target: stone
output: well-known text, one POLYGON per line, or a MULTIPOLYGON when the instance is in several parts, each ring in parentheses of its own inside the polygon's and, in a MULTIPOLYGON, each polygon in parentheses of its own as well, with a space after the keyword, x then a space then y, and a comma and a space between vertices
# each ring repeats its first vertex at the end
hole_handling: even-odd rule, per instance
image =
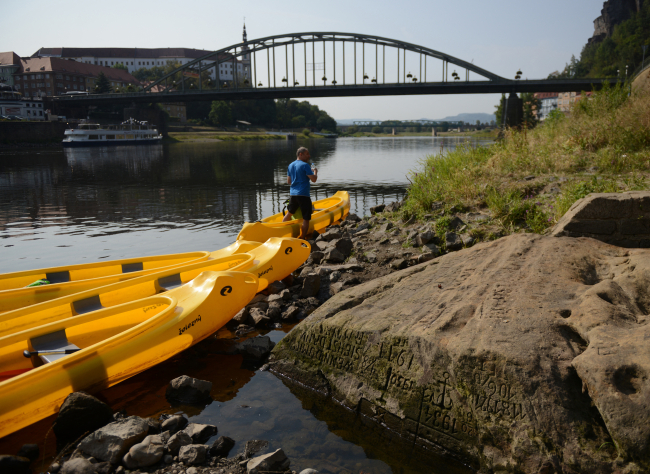
POLYGON ((386 212, 395 212, 399 210, 402 206, 402 203, 398 201, 397 201, 385 206, 387 207, 383 210, 386 212))
POLYGON ((415 243, 417 247, 422 247, 436 238, 436 234, 434 232, 430 231, 426 231, 416 235, 415 239, 415 243))
POLYGON ((417 220, 415 215, 411 215, 411 216, 407 218, 406 215, 403 219, 403 222, 405 226, 411 225, 415 223, 416 221, 417 220))
POLYGON ((360 237, 367 236, 370 232, 368 228, 364 229, 355 233, 355 236, 360 237))
POLYGON ((353 259, 350 259, 350 263, 343 264, 339 265, 331 265, 320 267, 326 269, 328 273, 336 271, 342 272, 354 272, 361 271, 365 268, 357 262, 353 262, 353 259))
POLYGON ((390 267, 396 270, 400 270, 406 268, 407 266, 407 262, 406 260, 402 258, 398 258, 398 259, 393 260, 390 265, 390 267))
POLYGON ((235 446, 235 442, 232 438, 221 436, 211 445, 209 449, 209 453, 211 456, 222 457, 227 457, 229 452, 235 446))
POLYGON ((369 222, 361 222, 356 228, 356 232, 357 234, 362 231, 365 230, 369 230, 371 226, 369 222))
POLYGON ((191 438, 194 443, 198 444, 206 442, 209 438, 215 435, 218 431, 217 427, 213 425, 206 424, 190 423, 184 430, 191 438))
POLYGON ((185 428, 188 424, 188 419, 181 415, 174 415, 162 422, 161 427, 162 431, 169 431, 170 435, 172 435, 185 428))
POLYGON ((52 427, 57 439, 57 445, 61 448, 67 444, 75 441, 85 433, 90 433, 112 422, 113 420, 113 412, 108 405, 89 394, 84 392, 74 392, 67 396, 62 405, 52 427))
MULTIPOLYGON (((279 281, 274 281, 267 286, 267 290, 269 294, 270 295, 275 295, 278 294, 285 289, 286 289, 286 285, 283 282, 279 281)), ((266 299, 268 303, 270 300, 270 296, 266 299)))
POLYGON ((378 259, 376 254, 374 252, 370 252, 366 254, 366 258, 369 263, 376 263, 378 259))
POLYGON ((286 289, 288 290, 284 290, 280 293, 280 297, 281 295, 283 301, 287 302, 291 300, 291 294, 290 290, 286 289))
POLYGON ((314 469, 308 468, 303 470, 298 474, 320 474, 319 471, 318 471, 314 469))
POLYGON ((279 449, 273 452, 250 459, 246 464, 247 474, 265 474, 268 472, 282 472, 288 470, 291 462, 286 456, 282 449, 279 449))
POLYGON ((199 470, 195 467, 189 467, 185 472, 185 474, 199 474, 199 470))
POLYGON ((434 244, 430 243, 423 246, 423 251, 426 253, 431 253, 435 255, 433 256, 437 256, 440 255, 440 250, 438 246, 434 244))
POLYGON ((142 441, 148 433, 149 426, 145 420, 136 416, 131 416, 122 420, 111 423, 95 431, 84 438, 79 444, 78 449, 84 453, 102 461, 109 462, 113 464, 117 464, 132 446, 142 441))
POLYGON ((315 273, 321 277, 321 278, 326 277, 330 274, 330 272, 326 267, 320 266, 322 267, 318 267, 314 273, 315 273))
POLYGON ((464 226, 465 224, 458 216, 454 216, 454 217, 450 222, 448 226, 449 229, 453 230, 457 230, 464 226))
POLYGON ((307 261, 309 265, 319 264, 322 260, 324 257, 324 252, 320 251, 316 251, 312 249, 312 251, 307 261))
POLYGON ((112 474, 115 468, 111 463, 105 462, 98 462, 93 464, 93 468, 94 468, 96 474, 112 474))
POLYGON ((360 222, 361 220, 361 218, 357 215, 354 213, 348 213, 348 214, 345 218, 346 221, 356 222, 360 222))
MULTIPOLYGON (((96 474, 95 467, 93 464, 86 459, 82 457, 76 457, 64 462, 60 470, 60 474, 96 474)), ((8 473, 12 471, 5 471, 3 468, 2 473, 8 473)))
POLYGON ((178 457, 179 457, 179 461, 188 466, 195 465, 199 465, 205 462, 206 458, 207 450, 207 446, 202 444, 189 444, 191 445, 182 446, 180 449, 178 457))
POLYGON ((289 320, 293 320, 297 318, 299 316, 300 312, 300 308, 294 305, 292 305, 284 312, 283 313, 281 318, 286 321, 289 320))
POLYGON ((443 208, 444 206, 444 202, 440 201, 435 201, 437 202, 433 202, 431 206, 431 211, 436 211, 443 208))
POLYGON ((460 235, 462 242, 465 247, 469 247, 473 245, 475 241, 474 237, 471 235, 466 233, 460 235))
POLYGON ((339 239, 342 237, 342 233, 338 230, 334 229, 332 229, 321 235, 321 236, 324 241, 328 242, 339 239))
POLYGON ((166 449, 173 455, 177 455, 181 447, 192 444, 192 438, 184 430, 178 432, 169 438, 166 444, 166 449))
POLYGON ((330 282, 335 283, 341 278, 341 272, 337 270, 335 271, 333 271, 329 276, 329 278, 330 282))
POLYGON ((269 305, 269 308, 266 313, 267 318, 268 318, 273 321, 277 321, 281 318, 282 312, 281 305, 278 303, 273 304, 273 303, 269 305))
MULTIPOLYGON (((331 246, 327 250, 331 252, 331 249, 335 249, 339 251, 345 257, 349 256, 353 248, 353 241, 349 238, 341 238, 330 243, 331 246)), ((326 256, 325 259, 331 259, 326 256)))
POLYGON ((316 243, 316 247, 319 249, 317 250, 325 253, 330 246, 330 243, 324 240, 322 240, 317 242, 316 243))
POLYGON ((267 325, 272 319, 267 316, 266 311, 258 308, 253 308, 250 313, 250 318, 255 327, 263 326, 267 325))
POLYGON ((386 233, 391 229, 394 227, 392 222, 389 221, 384 224, 381 225, 378 229, 379 232, 386 233))
POLYGON ((445 232, 445 241, 447 250, 458 250, 463 247, 463 243, 459 235, 453 232, 445 232))
POLYGON ((133 469, 151 466, 159 462, 162 458, 164 454, 164 447, 165 445, 161 436, 159 435, 149 435, 141 442, 131 447, 123 459, 123 464, 129 469, 133 469))
POLYGON ((650 249, 622 249, 593 239, 543 236, 515 234, 440 257, 437 264, 419 265, 365 283, 334 296, 282 339, 274 351, 273 369, 316 390, 327 386, 333 398, 407 437, 410 432, 469 458, 481 472, 588 472, 601 473, 650 471, 650 356, 647 342, 650 338, 649 295, 650 249), (363 351, 364 360, 381 362, 383 368, 373 373, 352 357, 356 350, 363 351))
POLYGON ((38 457, 40 452, 39 448, 37 444, 24 444, 19 450, 17 454, 18 457, 23 457, 27 458, 31 461, 35 461, 38 457))
POLYGON ((269 354, 275 345, 268 336, 258 336, 253 338, 247 339, 236 346, 239 353, 243 354, 245 357, 257 360, 263 359, 265 357, 269 354))
POLYGON ((166 391, 166 399, 171 402, 186 404, 195 404, 200 405, 211 400, 210 393, 212 386, 212 382, 198 379, 183 375, 171 381, 166 391))
POLYGON ((302 288, 300 293, 300 297, 304 298, 317 295, 320 289, 321 283, 321 279, 320 275, 311 273, 304 278, 302 288))
POLYGON ((372 207, 369 209, 372 215, 383 212, 386 206, 385 204, 379 204, 379 205, 372 207))
POLYGON ((386 245, 386 244, 390 243, 390 239, 387 237, 383 238, 378 242, 381 245, 386 245))
MULTIPOLYGON (((0 455, 0 472, 10 474, 31 474, 30 465, 30 460, 26 457, 7 455, 0 455)), ((94 471, 91 472, 94 474, 94 471)))
POLYGON ((250 309, 247 307, 245 307, 237 313, 232 319, 236 324, 244 324, 248 322, 250 313, 250 309))
POLYGON ((268 296, 261 293, 258 293, 249 303, 249 305, 253 305, 257 303, 268 303, 268 296))
POLYGON ((269 296, 268 303, 269 303, 269 307, 273 304, 281 304, 281 303, 283 300, 281 293, 276 293, 278 294, 273 294, 269 296))
POLYGON ((259 302, 247 305, 247 307, 249 310, 249 316, 251 316, 251 314, 252 310, 256 309, 261 311, 264 312, 268 309, 268 303, 264 301, 259 301, 259 302))
POLYGON ((163 456, 163 462, 166 464, 171 464, 173 461, 173 456, 169 454, 167 454, 163 456))

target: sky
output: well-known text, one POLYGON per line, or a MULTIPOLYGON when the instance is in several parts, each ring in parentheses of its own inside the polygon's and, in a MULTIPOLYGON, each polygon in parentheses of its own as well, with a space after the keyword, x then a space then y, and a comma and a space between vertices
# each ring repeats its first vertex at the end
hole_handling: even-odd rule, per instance
MULTIPOLYGON (((361 33, 399 40, 427 47, 469 62, 503 77, 513 78, 519 68, 523 73, 523 78, 540 79, 557 70, 561 70, 574 54, 578 58, 582 48, 594 32, 593 20, 600 16, 603 0, 547 0, 543 2, 526 0, 401 1, 331 0, 324 2, 276 0, 242 0, 238 2, 217 0, 97 1, 74 3, 51 0, 26 0, 22 2, 2 2, 3 31, 0 40, 0 51, 13 51, 22 56, 29 56, 42 47, 134 47, 147 48, 178 47, 217 50, 241 41, 244 17, 249 39, 299 32, 334 32, 361 33)), ((381 120, 437 119, 462 113, 493 113, 500 96, 492 94, 442 95, 307 99, 337 119, 363 118, 381 120)), ((395 74, 395 66, 389 66, 386 75, 395 74)))

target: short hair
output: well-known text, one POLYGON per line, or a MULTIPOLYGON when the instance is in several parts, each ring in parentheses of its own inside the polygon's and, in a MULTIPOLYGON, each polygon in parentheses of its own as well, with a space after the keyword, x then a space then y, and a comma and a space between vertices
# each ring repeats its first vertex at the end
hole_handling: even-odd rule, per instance
POLYGON ((309 150, 305 147, 299 147, 297 150, 297 157, 301 154, 308 151, 309 150))

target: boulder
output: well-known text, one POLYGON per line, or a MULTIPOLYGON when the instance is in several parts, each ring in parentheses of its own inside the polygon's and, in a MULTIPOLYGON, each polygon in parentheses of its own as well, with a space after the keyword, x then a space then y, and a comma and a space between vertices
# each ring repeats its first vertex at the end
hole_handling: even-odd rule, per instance
POLYGON ((281 306, 278 302, 274 304, 269 304, 269 309, 267 310, 266 315, 270 320, 275 321, 279 320, 281 318, 282 312, 281 306))
POLYGON ((394 227, 392 223, 392 222, 389 221, 384 224, 383 224, 378 228, 378 232, 386 233, 391 229, 394 227))
POLYGON ((365 257, 369 263, 376 263, 378 259, 376 254, 373 252, 368 252, 365 257))
POLYGON ((291 294, 290 290, 286 289, 288 290, 284 290, 280 293, 280 297, 281 295, 283 301, 287 302, 291 300, 291 294))
POLYGON ((434 232, 430 231, 426 231, 416 235, 415 240, 415 242, 416 246, 421 247, 427 244, 432 241, 436 238, 436 234, 434 232))
POLYGON ((259 360, 267 356, 271 351, 275 345, 268 336, 258 336, 253 338, 247 339, 236 346, 238 352, 244 355, 245 357, 259 360))
POLYGON ((497 240, 478 244, 462 252, 447 254, 430 263, 414 266, 362 284, 332 297, 281 340, 274 350, 272 364, 278 372, 312 388, 329 391, 336 400, 417 445, 437 444, 471 461, 482 472, 580 473, 650 472, 650 316, 650 250, 618 248, 593 239, 514 234, 497 240))
POLYGON ((210 393, 212 386, 212 382, 201 380, 184 375, 171 381, 166 391, 166 399, 171 402, 186 404, 203 404, 211 400, 210 393))
POLYGON ((361 217, 360 219, 359 216, 353 213, 349 213, 345 218, 346 221, 355 222, 359 222, 361 221, 361 217))
POLYGON ((122 420, 111 423, 95 431, 84 438, 79 444, 78 449, 84 453, 97 459, 115 464, 121 461, 126 452, 134 445, 142 441, 148 433, 149 427, 148 423, 142 418, 134 416, 130 416, 122 420))
POLYGON ((445 238, 446 248, 449 250, 458 250, 463 247, 463 243, 459 235, 453 232, 445 232, 445 238))
POLYGON ((434 243, 430 243, 425 245, 424 244, 423 251, 426 253, 431 253, 435 255, 433 256, 437 256, 440 255, 440 251, 437 245, 433 244, 434 243))
POLYGON ((322 239, 323 240, 327 242, 333 241, 334 240, 339 239, 342 237, 342 233, 337 229, 332 229, 321 235, 322 239))
POLYGON ((211 425, 194 423, 190 423, 184 430, 191 438, 194 443, 198 444, 203 443, 218 432, 217 426, 211 425))
POLYGON ((317 295, 320 289, 321 283, 321 278, 319 274, 311 273, 304 278, 302 288, 300 294, 301 297, 304 298, 317 295))
POLYGON ((345 255, 341 252, 335 248, 333 248, 328 250, 325 254, 325 261, 332 263, 343 263, 345 260, 345 255))
POLYGON ((333 271, 329 276, 329 279, 331 283, 336 283, 340 279, 342 275, 340 271, 336 270, 337 271, 333 271))
POLYGON ((398 259, 393 260, 390 265, 390 267, 396 270, 400 270, 406 268, 407 264, 406 260, 402 258, 398 258, 398 259))
POLYGON ((316 242, 316 248, 318 248, 318 251, 323 252, 324 252, 329 248, 330 244, 330 243, 324 240, 321 240, 316 242))
POLYGON ((450 222, 448 227, 453 230, 457 230, 463 227, 465 224, 458 216, 454 216, 454 217, 450 222))
POLYGON ((178 455, 179 461, 188 466, 195 465, 199 465, 205 462, 207 453, 207 446, 203 444, 192 444, 181 447, 178 455))
POLYGON ((4 474, 30 474, 30 461, 28 458, 20 456, 4 455, 0 455, 0 472, 4 474))
POLYGON ((259 293, 249 302, 249 305, 254 305, 258 303, 268 303, 268 296, 263 294, 259 293))
MULTIPOLYGON (((267 325, 271 320, 271 318, 267 316, 266 311, 258 308, 253 308, 250 313, 250 318, 253 324, 257 327, 267 325)), ((267 307, 268 309, 268 304, 267 307)))
POLYGON ((299 315, 301 311, 299 307, 295 305, 290 305, 285 312, 282 314, 281 319, 287 321, 296 319, 299 315))
MULTIPOLYGON (((283 282, 279 281, 274 281, 267 286, 267 290, 269 294, 270 295, 273 295, 278 294, 285 289, 286 289, 286 285, 283 282)), ((267 303, 270 299, 270 296, 267 300, 267 303)))
POLYGON ((61 447, 76 440, 86 433, 90 433, 112 422, 113 420, 113 412, 109 406, 103 402, 85 392, 74 392, 66 397, 60 409, 52 428, 57 438, 57 444, 61 447))
POLYGON ((231 320, 237 324, 244 324, 249 321, 250 310, 248 307, 244 307, 232 318, 233 319, 231 320))
POLYGON ((40 452, 39 448, 37 444, 24 444, 19 450, 17 454, 18 457, 23 457, 27 458, 31 461, 35 461, 38 457, 40 452))
POLYGON ((475 241, 474 237, 469 234, 465 233, 460 235, 462 242, 465 247, 469 247, 473 245, 475 241))
POLYGON ((179 451, 181 447, 189 445, 193 442, 191 437, 184 430, 178 432, 169 438, 166 444, 166 448, 171 454, 176 455, 179 451))
POLYGON ((268 472, 283 472, 289 469, 290 462, 281 448, 271 453, 267 454, 250 459, 246 465, 247 470, 247 474, 265 474, 268 472))
POLYGON ((211 456, 220 457, 227 457, 229 452, 235 446, 235 442, 232 438, 221 436, 211 445, 208 452, 211 456))
POLYGON ((306 265, 310 265, 319 264, 322 260, 324 257, 324 252, 323 252, 319 250, 312 250, 312 251, 306 263, 306 265))
POLYGON ((373 216, 374 215, 377 213, 379 213, 383 212, 386 206, 385 204, 380 204, 378 205, 370 208, 370 211, 373 216))
POLYGON ((332 242, 334 248, 342 253, 345 257, 349 256, 353 248, 353 244, 352 240, 348 237, 344 237, 332 242))
POLYGON ((431 211, 436 211, 442 209, 444 206, 444 202, 442 201, 435 201, 437 202, 433 202, 431 206, 431 211))
POLYGON ((273 303, 280 304, 283 300, 283 298, 280 292, 276 294, 275 294, 269 296, 268 304, 269 302, 269 308, 273 303))
POLYGON ((127 468, 132 470, 138 468, 151 466, 159 462, 163 458, 165 444, 161 435, 149 435, 141 442, 131 447, 123 459, 123 463, 127 468))
POLYGON ((161 427, 162 431, 169 431, 170 435, 172 435, 179 431, 184 429, 188 425, 188 419, 181 415, 174 415, 167 419, 162 422, 161 427))
MULTIPOLYGON (((78 457, 67 460, 62 466, 58 474, 96 474, 95 465, 90 462, 86 459, 82 457, 78 457)), ((11 471, 2 470, 3 474, 7 474, 11 471)))

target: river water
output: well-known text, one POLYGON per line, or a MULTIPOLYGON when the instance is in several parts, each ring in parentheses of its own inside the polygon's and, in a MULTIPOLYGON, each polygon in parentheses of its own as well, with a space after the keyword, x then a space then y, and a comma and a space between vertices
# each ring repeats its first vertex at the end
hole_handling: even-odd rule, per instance
MULTIPOLYGON (((0 149, 0 273, 92 261, 204 250, 216 250, 232 243, 244 222, 253 221, 280 211, 288 195, 286 168, 294 160, 297 146, 307 146, 319 171, 319 182, 312 185, 312 199, 323 198, 343 189, 351 195, 351 211, 361 216, 378 203, 387 203, 404 198, 410 170, 416 170, 425 156, 450 150, 467 140, 451 138, 398 137, 394 138, 349 138, 333 140, 184 143, 154 146, 75 149, 47 148, 0 149)), ((425 473, 470 472, 454 460, 403 443, 336 404, 248 365, 240 357, 220 354, 233 336, 226 328, 217 335, 162 364, 98 395, 115 409, 143 417, 169 413, 185 413, 192 422, 217 424, 220 435, 230 436, 238 442, 232 452, 239 452, 247 439, 266 439, 274 450, 282 446, 297 471, 311 466, 323 473, 425 473), (201 409, 189 407, 170 407, 163 395, 170 379, 184 374, 213 382, 213 403, 201 409)), ((48 432, 54 418, 49 418, 0 440, 0 454, 14 454, 23 443, 38 442, 47 461, 34 464, 34 471, 43 471, 54 452, 54 435, 48 432)), ((278 342, 290 327, 265 333, 278 342)))

